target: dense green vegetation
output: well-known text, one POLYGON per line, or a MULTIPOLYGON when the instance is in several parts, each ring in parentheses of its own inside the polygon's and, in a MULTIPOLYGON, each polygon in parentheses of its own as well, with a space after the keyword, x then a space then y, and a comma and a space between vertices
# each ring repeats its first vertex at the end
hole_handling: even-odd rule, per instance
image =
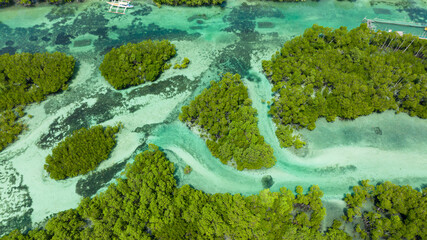
POLYGON ((52 155, 48 155, 46 158, 46 163, 44 167, 50 174, 50 177, 56 180, 64 179, 68 177, 72 177, 83 174, 95 169, 101 161, 107 159, 112 149, 116 145, 115 135, 119 130, 121 126, 119 125, 113 127, 109 126, 105 128, 99 124, 88 129, 84 128, 74 131, 72 135, 67 137, 52 149, 52 155))
POLYGON ((152 0, 160 7, 162 3, 163 4, 176 6, 179 5, 195 6, 212 5, 218 5, 224 2, 226 0, 152 0))
MULTIPOLYGON (((174 165, 166 159, 165 155, 156 145, 149 145, 149 150, 137 155, 134 162, 128 165, 125 172, 125 178, 120 178, 105 191, 92 198, 84 198, 77 208, 61 212, 49 220, 44 229, 37 229, 30 231, 25 235, 16 230, 0 239, 4 240, 17 239, 174 239, 325 239, 352 239, 344 231, 340 230, 341 222, 337 220, 323 233, 319 230, 326 211, 321 202, 322 191, 314 184, 305 195, 302 187, 298 186, 295 195, 289 190, 283 187, 277 192, 272 192, 268 189, 262 190, 259 194, 245 197, 238 194, 207 194, 192 188, 188 185, 178 188, 173 173, 175 172, 174 165)), ((402 187, 386 182, 375 187, 368 184, 368 181, 362 181, 362 185, 353 187, 353 194, 347 194, 345 199, 348 205, 347 214, 344 219, 353 222, 356 233, 365 239, 376 239, 380 237, 392 239, 425 239, 427 231, 426 220, 427 188, 421 193, 406 186, 402 187)))
POLYGON ((307 0, 266 0, 269 1, 284 2, 304 2, 307 0))
POLYGON ((73 73, 75 62, 74 58, 63 53, 56 52, 54 53, 37 53, 33 54, 27 53, 21 53, 12 55, 6 54, 0 55, 0 111, 12 108, 19 105, 25 105, 34 102, 38 102, 44 99, 47 94, 54 93, 61 89, 65 90, 68 86, 66 83, 71 77, 73 73))
POLYGON ((345 200, 348 206, 347 214, 342 218, 349 222, 354 222, 356 231, 362 239, 378 239, 382 238, 399 239, 427 239, 427 187, 420 192, 413 189, 409 186, 400 186, 387 182, 381 184, 376 186, 370 185, 368 181, 362 181, 362 185, 353 187, 353 195, 347 194, 345 200))
POLYGON ((0 151, 4 149, 9 144, 15 141, 24 128, 24 125, 20 122, 18 121, 19 117, 23 117, 23 113, 19 114, 13 110, 7 110, 0 113, 0 151))
POLYGON ((368 29, 365 23, 349 32, 345 27, 334 30, 315 25, 305 31, 303 35, 285 43, 283 48, 271 57, 271 61, 262 61, 263 69, 273 85, 272 91, 276 94, 269 112, 277 126, 276 133, 283 147, 288 147, 293 145, 298 148, 305 144, 298 137, 292 134, 294 128, 306 127, 311 130, 315 128, 315 121, 320 117, 324 117, 329 121, 333 121, 338 117, 345 119, 354 119, 360 116, 392 109, 422 118, 427 118, 427 62, 423 61, 427 53, 427 41, 421 40, 414 36, 408 35, 401 37, 396 33, 380 32, 375 33, 368 29))
POLYGON ((37 1, 27 0, 0 0, 0 7, 4 7, 9 6, 13 4, 17 4, 25 6, 32 6, 37 1))
MULTIPOLYGON (((226 0, 152 0, 160 7, 162 3, 163 4, 176 6, 178 5, 197 6, 217 5, 223 4, 222 3, 226 0)), ((289 2, 302 2, 307 0, 266 0, 269 1, 289 2)))
POLYGON ((53 53, 37 53, 33 54, 27 53, 21 53, 12 55, 6 54, 0 55, 0 151, 17 139, 17 135, 24 129, 24 126, 19 120, 24 114, 22 110, 25 105, 35 102, 39 102, 45 99, 46 95, 62 90, 66 89, 68 85, 66 83, 71 77, 73 73, 75 62, 74 58, 58 52, 53 53))
POLYGON ((191 166, 187 165, 186 165, 184 169, 184 174, 189 174, 193 171, 192 170, 191 166))
POLYGON ((283 237, 287 239, 350 239, 348 235, 335 227, 329 229, 325 235, 319 231, 320 224, 325 215, 325 210, 320 199, 323 194, 317 186, 311 187, 307 194, 303 194, 303 188, 298 187, 296 197, 289 189, 281 188, 279 192, 271 192, 267 188, 258 194, 246 197, 240 195, 222 194, 206 194, 187 185, 176 189, 176 181, 173 176, 174 166, 156 146, 150 144, 150 149, 136 156, 135 161, 126 168, 126 177, 117 179, 118 183, 110 185, 107 190, 91 199, 87 198, 83 199, 78 208, 62 212, 50 220, 43 229, 34 230, 25 235, 15 231, 1 239, 154 239, 275 239, 283 237))
POLYGON ((121 89, 151 81, 155 81, 162 71, 170 67, 170 65, 164 63, 176 54, 175 46, 166 40, 158 41, 147 40, 136 44, 129 43, 118 48, 113 48, 110 52, 106 54, 103 61, 100 66, 101 73, 112 86, 117 89, 121 89))
POLYGON ((0 7, 9 5, 11 2, 8 0, 0 0, 0 7))
POLYGON ((184 122, 190 127, 197 127, 201 129, 202 138, 205 138, 207 146, 214 156, 220 159, 224 164, 231 163, 235 164, 238 170, 249 169, 259 169, 263 167, 269 168, 275 164, 276 160, 273 154, 273 150, 269 145, 264 142, 264 138, 260 134, 257 124, 256 109, 251 107, 251 101, 248 97, 247 89, 243 84, 238 74, 234 75, 228 73, 223 76, 222 80, 218 82, 212 81, 210 87, 206 89, 191 102, 189 106, 183 106, 179 119, 184 122))
POLYGON ((190 60, 189 59, 185 57, 182 62, 183 63, 179 64, 178 63, 174 65, 174 69, 182 69, 187 68, 189 63, 190 63, 190 60))
MULTIPOLYGON (((43 2, 45 1, 35 0, 0 0, 0 7, 8 6, 12 4, 17 4, 25 6, 33 6, 38 2, 43 2)), ((71 2, 73 2, 73 0, 47 0, 46 2, 53 4, 61 4, 71 2)))
MULTIPOLYGON (((61 4, 66 3, 73 2, 73 0, 46 0, 50 3, 55 4, 61 4)), ((80 0, 77 0, 77 2, 80 2, 80 0)))

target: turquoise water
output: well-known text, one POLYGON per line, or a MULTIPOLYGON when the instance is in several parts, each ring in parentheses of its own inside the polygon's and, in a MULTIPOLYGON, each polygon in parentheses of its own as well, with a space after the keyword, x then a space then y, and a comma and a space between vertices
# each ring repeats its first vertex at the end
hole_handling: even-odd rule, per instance
POLYGON ((284 186, 293 190, 298 184, 306 188, 317 183, 325 193, 324 197, 331 217, 343 208, 340 198, 362 179, 370 179, 374 182, 389 180, 398 184, 408 184, 417 188, 427 184, 427 121, 404 114, 395 114, 391 111, 360 118, 354 121, 338 121, 329 124, 323 119, 318 120, 315 131, 301 130, 302 135, 309 145, 301 150, 281 149, 274 134, 275 126, 267 114, 268 106, 265 102, 271 99, 271 86, 261 71, 261 60, 268 59, 288 40, 303 33, 304 29, 315 24, 336 28, 342 25, 352 28, 357 27, 365 17, 426 23, 426 4, 420 1, 358 1, 352 2, 327 0, 318 2, 286 3, 230 1, 225 8, 216 7, 190 8, 165 6, 158 8, 148 1, 137 1, 125 16, 107 13, 107 5, 103 2, 91 1, 79 4, 75 3, 59 7, 43 5, 34 8, 14 7, 0 10, 0 53, 60 51, 73 55, 77 60, 76 76, 71 81, 69 90, 49 97, 46 101, 26 107, 25 111, 35 117, 23 119, 30 128, 21 135, 19 140, 0 153, 0 235, 17 227, 24 228, 36 225, 52 214, 69 208, 76 207, 82 196, 90 196, 104 189, 119 176, 126 163, 145 148, 147 143, 157 143, 176 165, 178 184, 189 184, 208 193, 222 192, 254 194, 262 190, 261 177, 271 175, 274 181, 273 192, 284 186), (211 155, 202 139, 177 120, 181 106, 187 104, 213 80, 218 80, 224 72, 239 73, 243 78, 258 114, 260 132, 273 148, 278 161, 275 167, 265 170, 240 172, 223 164, 211 155), (172 61, 172 65, 186 57, 192 61, 186 70, 167 70, 156 82, 119 91, 113 89, 100 75, 98 68, 104 54, 114 47, 131 42, 138 42, 147 39, 168 39, 177 47, 177 55, 172 61), (125 124, 111 158, 102 163, 98 169, 89 175, 57 182, 50 180, 43 168, 44 160, 55 144, 74 130, 96 124, 110 125, 120 121, 125 124), (190 175, 184 175, 182 169, 188 164, 194 169, 190 175))

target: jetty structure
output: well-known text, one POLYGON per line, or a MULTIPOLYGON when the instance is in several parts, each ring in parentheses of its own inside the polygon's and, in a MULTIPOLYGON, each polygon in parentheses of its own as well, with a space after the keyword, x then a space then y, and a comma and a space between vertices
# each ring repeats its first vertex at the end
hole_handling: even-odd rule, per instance
POLYGON ((129 8, 133 8, 133 5, 130 5, 130 0, 114 0, 106 3, 110 5, 109 12, 120 14, 125 14, 126 9, 129 8), (115 9, 115 11, 111 11, 113 10, 114 7, 115 9), (123 10, 122 12, 120 11, 123 10))
POLYGON ((367 24, 368 28, 369 28, 375 31, 380 30, 391 32, 393 32, 392 31, 397 33, 401 36, 404 34, 411 34, 415 36, 417 36, 421 39, 423 39, 427 40, 427 25, 425 24, 409 22, 402 22, 386 20, 376 18, 374 19, 369 19, 365 17, 362 22, 368 23, 367 24))

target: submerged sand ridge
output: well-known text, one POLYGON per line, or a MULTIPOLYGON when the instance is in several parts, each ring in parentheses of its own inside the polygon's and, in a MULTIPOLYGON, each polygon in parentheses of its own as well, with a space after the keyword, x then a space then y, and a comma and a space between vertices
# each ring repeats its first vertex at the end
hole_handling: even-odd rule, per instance
MULTIPOLYGON (((150 143, 160 146, 176 165, 180 185, 189 184, 208 193, 222 192, 256 194, 263 188, 261 181, 263 176, 270 175, 273 179, 272 192, 283 186, 293 190, 298 184, 306 188, 317 183, 326 194, 323 199, 339 199, 362 179, 370 179, 374 182, 388 181, 419 187, 427 183, 427 126, 425 120, 402 114, 395 115, 393 111, 361 117, 354 121, 338 121, 329 124, 323 119, 317 120, 315 131, 301 130, 302 134, 308 144, 307 148, 296 151, 280 148, 274 133, 275 127, 269 116, 267 101, 271 100, 271 86, 261 71, 261 59, 268 59, 289 39, 300 34, 314 23, 334 27, 345 25, 351 28, 359 25, 364 16, 375 17, 380 13, 371 7, 368 1, 342 2, 329 0, 319 2, 289 3, 252 2, 234 1, 224 9, 217 7, 207 8, 163 7, 159 9, 147 3, 139 3, 125 15, 107 14, 104 3, 94 2, 67 5, 59 7, 46 6, 29 9, 19 7, 0 10, 0 53, 62 51, 75 56, 78 62, 77 72, 67 91, 48 97, 46 101, 26 107, 25 111, 35 117, 27 120, 30 129, 22 134, 19 140, 0 153, 0 185, 2 205, 0 209, 0 235, 17 227, 27 227, 54 213, 77 206, 82 195, 103 191, 114 176, 118 177, 126 162, 150 143), (241 74, 258 114, 258 126, 267 143, 273 147, 278 162, 273 168, 256 171, 238 171, 213 157, 202 139, 177 120, 181 107, 190 101, 222 73, 228 71, 241 74), (187 56, 191 62, 186 70, 169 69, 156 82, 120 91, 114 90, 99 74, 98 68, 104 54, 114 47, 130 42, 137 42, 147 39, 169 39, 177 48, 177 56, 170 62, 174 64, 187 56), (96 124, 110 125, 120 121, 126 126, 119 134, 117 146, 109 158, 93 174, 57 182, 50 180, 43 169, 44 159, 61 139, 74 130, 96 124), (194 169, 190 175, 184 175, 181 168, 188 164, 194 169), (24 14, 24 20, 10 18, 12 14, 24 14), (91 189, 86 193, 77 186, 91 189), (30 10, 32 15, 25 15, 30 10)), ((375 5, 387 9, 380 17, 392 19, 409 19, 415 14, 397 6, 375 5)), ((426 8, 421 2, 412 2, 414 8, 426 8)), ((331 204, 343 207, 334 200, 331 204)))

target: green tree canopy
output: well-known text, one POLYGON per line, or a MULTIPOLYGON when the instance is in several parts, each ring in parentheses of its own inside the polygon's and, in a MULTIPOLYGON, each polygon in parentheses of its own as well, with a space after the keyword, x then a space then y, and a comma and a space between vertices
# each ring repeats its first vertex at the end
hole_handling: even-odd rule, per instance
POLYGON ((401 239, 427 239, 427 188, 420 192, 409 186, 399 186, 387 181, 376 186, 370 185, 368 180, 364 180, 361 185, 353 187, 353 194, 347 194, 345 200, 348 207, 347 213, 344 219, 350 222, 354 222, 357 224, 355 229, 362 239, 378 239, 382 238, 401 239))
POLYGON ((64 179, 68 177, 72 177, 83 174, 95 169, 99 164, 102 161, 108 158, 112 148, 116 145, 115 135, 119 130, 120 126, 118 125, 114 127, 108 126, 105 128, 99 124, 88 129, 84 128, 74 131, 72 135, 67 137, 52 149, 52 154, 46 157, 46 163, 44 167, 46 171, 50 173, 50 177, 56 180, 64 179))
POLYGON ((0 55, 0 151, 9 144, 16 140, 18 135, 24 130, 24 125, 18 120, 24 116, 23 107, 34 102, 39 102, 45 99, 48 94, 54 93, 67 88, 67 82, 73 74, 75 62, 74 58, 58 52, 53 53, 37 53, 33 54, 27 53, 20 53, 12 55, 6 54, 0 55))
POLYGON ((329 121, 333 121, 338 117, 345 119, 354 119, 360 116, 392 109, 398 112, 405 112, 412 116, 427 118, 427 62, 423 61, 426 54, 427 42, 411 35, 400 36, 396 33, 381 32, 374 32, 367 28, 366 23, 350 31, 343 27, 335 30, 314 25, 305 31, 303 35, 286 42, 281 50, 272 56, 271 60, 262 62, 264 71, 273 85, 273 91, 276 95, 273 99, 273 103, 269 112, 277 126, 277 135, 283 147, 294 146, 298 147, 302 146, 300 139, 292 135, 292 129, 305 127, 311 130, 315 128, 315 121, 320 117, 324 117, 329 121))
POLYGON ((206 194, 187 185, 178 188, 173 174, 175 170, 173 163, 169 162, 163 152, 156 146, 150 145, 148 150, 137 155, 134 162, 126 167, 125 178, 117 178, 117 184, 110 185, 108 189, 91 199, 87 198, 83 199, 76 210, 70 210, 62 212, 48 221, 44 229, 33 230, 24 235, 18 231, 14 231, 1 239, 34 239, 35 234, 43 239, 221 239, 225 238, 234 239, 275 239, 279 238, 292 239, 351 239, 348 235, 341 230, 335 228, 328 230, 326 234, 320 233, 320 224, 325 214, 325 210, 320 199, 323 194, 317 186, 311 187, 308 193, 304 194, 301 187, 297 196, 284 187, 278 192, 271 192, 267 189, 263 190, 257 195, 253 195, 246 197, 239 194, 206 194))
POLYGON ((225 1, 223 0, 154 0, 155 3, 159 6, 161 6, 161 4, 171 5, 175 6, 180 5, 194 6, 213 5, 218 5, 225 1))
POLYGON ((251 105, 251 101, 248 96, 247 89, 243 84, 238 74, 234 75, 227 72, 219 82, 212 81, 210 87, 206 89, 191 102, 189 106, 182 107, 182 112, 179 116, 180 120, 186 123, 191 127, 197 126, 203 130, 202 134, 206 141, 208 147, 214 156, 220 159, 225 164, 230 163, 235 163, 238 170, 249 169, 259 169, 263 167, 269 168, 275 164, 276 160, 273 154, 273 149, 269 145, 265 143, 264 139, 260 134, 257 124, 256 111, 251 105))
MULTIPOLYGON (((9 6, 13 4, 17 4, 29 7, 30 6, 37 6, 36 3, 40 3, 45 1, 37 0, 0 0, 0 8, 3 7, 9 6)), ((48 3, 53 4, 57 4, 55 5, 62 4, 70 2, 73 2, 73 0, 47 0, 48 3)), ((80 0, 77 1, 80 2, 80 0)))
POLYGON ((19 105, 25 105, 34 102, 42 101, 47 95, 69 87, 66 83, 71 77, 73 73, 75 62, 74 58, 58 52, 52 53, 37 53, 33 54, 27 53, 21 53, 12 55, 6 54, 0 55, 0 111, 13 108, 19 105))
POLYGON ((171 66, 164 63, 176 54, 175 46, 166 40, 158 41, 147 40, 136 44, 129 43, 118 48, 113 48, 110 52, 106 54, 103 61, 100 66, 100 70, 102 75, 115 89, 121 89, 141 84, 150 81, 155 81, 162 71, 171 66))

